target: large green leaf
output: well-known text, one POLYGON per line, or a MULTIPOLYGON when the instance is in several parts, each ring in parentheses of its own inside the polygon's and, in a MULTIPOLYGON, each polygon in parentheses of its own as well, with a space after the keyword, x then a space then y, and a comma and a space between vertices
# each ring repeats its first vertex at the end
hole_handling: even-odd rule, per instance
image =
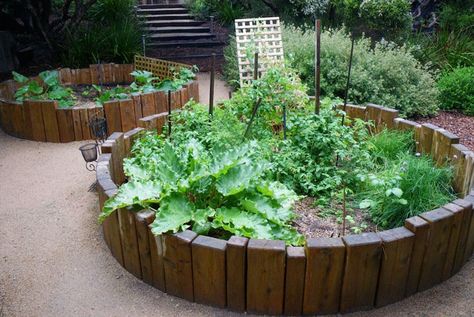
POLYGON ((293 214, 290 209, 281 207, 279 204, 266 197, 259 195, 255 195, 249 196, 242 198, 240 202, 244 209, 250 212, 262 215, 265 218, 276 224, 282 225, 289 220, 293 218, 293 214))
POLYGON ((151 225, 152 234, 159 235, 168 232, 177 232, 180 230, 185 228, 188 223, 192 220, 193 216, 194 206, 189 201, 184 194, 178 193, 174 193, 169 196, 163 198, 161 202, 154 221, 151 225))
POLYGON ((150 204, 160 202, 161 186, 155 182, 149 182, 143 183, 135 181, 131 181, 122 185, 119 189, 116 195, 112 197, 104 203, 104 206, 102 212, 99 217, 99 221, 103 222, 107 216, 117 209, 124 208, 129 206, 138 205, 144 208, 148 207, 150 204))
POLYGON ((267 181, 257 185, 257 190, 264 195, 271 198, 275 200, 284 208, 291 208, 294 203, 299 199, 298 195, 292 190, 288 189, 284 184, 277 182, 271 182, 267 181))
POLYGON ((54 70, 50 71, 44 71, 39 74, 40 77, 43 81, 48 87, 51 87, 59 85, 59 75, 58 71, 54 70))
POLYGON ((35 81, 30 81, 28 85, 28 92, 35 95, 39 95, 43 93, 43 87, 42 87, 35 81))
POLYGON ((272 239, 272 229, 268 222, 264 218, 257 214, 249 213, 234 207, 235 208, 220 208, 216 210, 216 216, 213 223, 215 227, 220 228, 237 235, 253 238, 268 239, 272 239))
POLYGON ((252 179, 256 179, 260 176, 261 172, 260 166, 252 165, 250 161, 248 161, 243 164, 238 165, 230 169, 225 173, 220 175, 216 183, 216 187, 219 192, 225 196, 234 195, 242 191, 249 186, 252 179))
POLYGON ((14 71, 12 71, 12 74, 15 81, 19 83, 25 83, 29 81, 29 78, 25 76, 14 71))

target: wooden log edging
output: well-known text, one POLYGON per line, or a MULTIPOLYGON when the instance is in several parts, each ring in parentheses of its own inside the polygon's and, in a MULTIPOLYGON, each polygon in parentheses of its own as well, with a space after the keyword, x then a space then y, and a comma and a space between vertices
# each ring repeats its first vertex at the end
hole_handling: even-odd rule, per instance
MULTIPOLYGON (((155 237, 148 226, 154 219, 154 213, 146 210, 138 213, 123 210, 113 213, 103 224, 104 238, 113 255, 126 270, 162 291, 187 300, 241 312, 247 311, 262 314, 286 315, 342 313, 372 309, 393 303, 438 284, 457 273, 474 253, 474 217, 473 213, 474 195, 473 154, 457 143, 457 137, 435 126, 425 125, 395 117, 392 110, 371 104, 366 107, 348 105, 348 116, 374 121, 373 130, 379 132, 382 126, 392 129, 413 131, 417 146, 423 153, 431 154, 435 162, 450 162, 455 168, 455 183, 462 197, 436 209, 408 219, 404 226, 380 232, 346 236, 341 238, 322 238, 308 239, 304 247, 286 247, 283 241, 251 239, 234 236, 227 241, 199 235, 189 230, 175 234, 165 234, 155 237)), ((100 205, 115 194, 118 186, 125 181, 117 165, 128 155, 134 139, 145 129, 161 130, 167 119, 167 113, 162 113, 163 120, 157 120, 141 129, 135 129, 126 133, 115 133, 104 145, 103 152, 97 170, 100 205)))
MULTIPOLYGON (((142 94, 133 94, 130 99, 120 100, 112 100, 104 103, 104 106, 86 107, 79 105, 69 108, 58 108, 57 102, 52 100, 26 100, 22 102, 15 102, 14 95, 18 85, 14 80, 8 80, 0 84, 0 127, 8 134, 16 137, 35 141, 61 143, 76 141, 89 140, 93 138, 89 126, 89 118, 102 111, 107 121, 107 130, 110 135, 115 132, 125 132, 142 126, 142 118, 166 112, 168 108, 168 100, 164 91, 142 94)), ((134 68, 134 64, 101 64, 82 69, 73 69, 65 68, 59 69, 59 78, 62 85, 120 84, 132 83, 133 79, 130 74, 134 68)), ((180 108, 191 99, 199 102, 199 90, 197 81, 191 81, 179 90, 172 93, 172 109, 180 108)))

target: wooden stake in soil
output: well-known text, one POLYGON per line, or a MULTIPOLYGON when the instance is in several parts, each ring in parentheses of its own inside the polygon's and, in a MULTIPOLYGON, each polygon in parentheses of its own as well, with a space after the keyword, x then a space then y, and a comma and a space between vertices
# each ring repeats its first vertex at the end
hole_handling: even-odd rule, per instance
POLYGON ((215 58, 216 54, 214 53, 213 52, 211 59, 211 65, 210 84, 210 88, 209 107, 209 113, 212 117, 213 112, 214 102, 214 92, 215 72, 215 58))
POLYGON ((321 24, 321 20, 317 18, 315 25, 316 47, 316 51, 315 58, 316 56, 315 81, 315 113, 318 114, 320 113, 320 46, 321 24))
POLYGON ((244 135, 244 139, 246 138, 250 130, 250 129, 255 117, 258 110, 258 108, 262 100, 263 99, 259 98, 256 103, 253 109, 252 115, 249 122, 246 130, 244 135))
POLYGON ((254 59, 254 80, 257 80, 259 77, 259 59, 258 52, 255 52, 254 59))
POLYGON ((171 110, 172 112, 171 103, 171 90, 168 90, 168 137, 172 136, 171 135, 172 124, 171 121, 171 110))
MULTIPOLYGON (((346 109, 348 98, 348 92, 350 83, 350 79, 352 66, 353 53, 354 47, 354 36, 352 36, 351 41, 351 48, 349 62, 348 73, 346 85, 344 102, 343 109, 344 113, 346 110, 346 109)), ((344 125, 345 117, 345 115, 343 115, 341 124, 344 125)))
POLYGON ((342 236, 345 236, 346 222, 347 213, 346 204, 346 188, 344 184, 343 189, 343 215, 342 232, 342 236))
POLYGON ((286 124, 287 118, 286 109, 286 105, 283 105, 283 129, 284 139, 285 141, 287 137, 286 132, 286 124))

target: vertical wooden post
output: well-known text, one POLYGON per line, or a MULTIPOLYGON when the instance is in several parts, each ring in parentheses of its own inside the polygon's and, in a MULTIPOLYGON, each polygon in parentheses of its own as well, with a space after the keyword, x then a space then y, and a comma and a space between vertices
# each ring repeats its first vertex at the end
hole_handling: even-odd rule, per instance
POLYGON ((252 313, 271 314, 279 315, 283 313, 286 250, 284 241, 274 240, 270 240, 250 239, 247 250, 247 310, 252 313))
POLYGON ((211 67, 210 82, 210 86, 209 105, 209 114, 212 115, 213 113, 214 102, 214 98, 215 72, 215 53, 213 53, 211 59, 211 67))
POLYGON ((340 312, 344 313, 353 311, 370 309, 374 306, 382 253, 382 242, 376 233, 364 233, 364 234, 345 236, 343 240, 346 246, 346 261, 341 295, 340 312))
POLYGON ((410 262, 415 236, 411 231, 403 227, 396 228, 380 232, 378 236, 382 239, 383 245, 383 253, 379 277, 376 299, 376 306, 378 307, 390 304, 405 298, 407 278, 409 273, 410 262))
POLYGON ((194 301, 193 285, 191 282, 193 278, 192 266, 191 243, 197 236, 194 232, 188 230, 171 235, 167 234, 162 236, 164 265, 166 290, 168 294, 180 297, 190 301, 194 301))
POLYGON ((429 223, 420 217, 416 216, 405 220, 405 227, 415 234, 415 238, 413 246, 411 258, 409 266, 409 270, 406 287, 406 296, 409 296, 417 292, 422 269, 423 262, 425 251, 428 241, 430 228, 429 223))
POLYGON ((443 280, 443 273, 449 246, 449 241, 453 219, 453 214, 444 208, 438 208, 438 209, 420 214, 420 217, 426 220, 430 226, 430 232, 422 268, 418 290, 420 291, 425 290, 439 283, 443 280))
POLYGON ((311 238, 306 240, 306 255, 307 259, 305 279, 305 286, 303 302, 303 314, 307 315, 314 314, 330 314, 337 313, 339 309, 345 259, 345 246, 341 238, 311 238))
POLYGON ((254 74, 253 79, 256 80, 259 78, 259 53, 257 52, 255 52, 254 57, 254 74))
POLYGON ((286 269, 285 286, 285 291, 284 314, 287 315, 301 315, 302 311, 304 289, 305 275, 306 262, 305 249, 302 247, 287 247, 286 269))
POLYGON ((321 24, 321 20, 317 18, 315 25, 316 47, 316 55, 315 53, 316 60, 315 77, 315 113, 318 114, 320 113, 320 46, 321 24))
POLYGON ((248 238, 233 236, 227 242, 226 256, 227 278, 227 304, 230 309, 242 312, 244 312, 246 308, 246 249, 248 241, 248 238))
POLYGON ((226 246, 227 244, 225 240, 204 236, 199 236, 191 243, 192 249, 193 283, 194 293, 195 302, 211 305, 222 308, 226 307, 226 246))
POLYGON ((171 135, 172 126, 171 119, 171 114, 172 110, 171 103, 171 92, 169 89, 168 94, 168 137, 172 136, 171 135))

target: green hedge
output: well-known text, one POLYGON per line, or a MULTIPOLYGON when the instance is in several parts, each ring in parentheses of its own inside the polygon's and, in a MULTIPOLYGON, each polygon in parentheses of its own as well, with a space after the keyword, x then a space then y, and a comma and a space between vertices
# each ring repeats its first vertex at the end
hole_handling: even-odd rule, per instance
POLYGON ((439 79, 438 85, 440 92, 440 101, 442 109, 451 110, 459 110, 469 115, 474 115, 474 67, 464 67, 462 68, 458 68, 451 72, 445 74, 439 79))

